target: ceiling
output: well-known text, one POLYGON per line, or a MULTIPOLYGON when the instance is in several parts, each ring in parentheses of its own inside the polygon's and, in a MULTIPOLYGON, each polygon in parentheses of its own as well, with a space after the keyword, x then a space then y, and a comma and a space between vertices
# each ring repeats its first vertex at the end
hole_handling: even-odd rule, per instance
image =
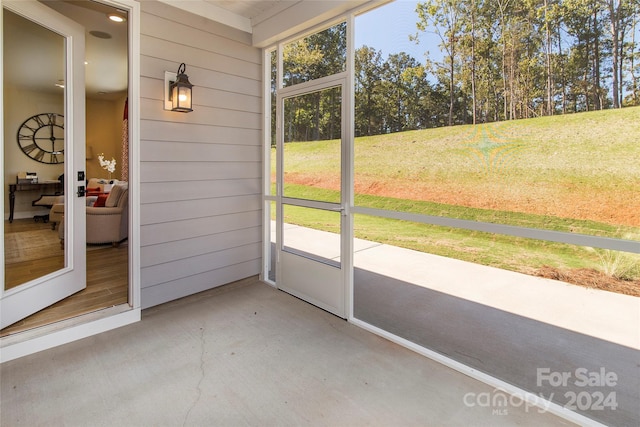
POLYGON ((203 0, 204 2, 216 7, 222 8, 236 14, 250 19, 254 19, 263 14, 282 5, 297 3, 299 1, 293 0, 240 0, 236 1, 224 0, 203 0))
POLYGON ((254 27, 265 20, 303 1, 304 0, 191 0, 187 1, 181 0, 158 0, 162 2, 183 10, 205 17, 214 21, 221 22, 227 25, 251 34, 254 27))
MULTIPOLYGON (((88 98, 113 100, 122 97, 127 91, 128 72, 127 57, 127 23, 114 23, 108 19, 107 14, 111 12, 117 12, 117 9, 90 1, 43 1, 45 5, 81 24, 86 29, 85 34, 86 51, 85 58, 85 77, 86 93, 88 98)), ((3 14, 4 24, 3 35, 4 77, 6 82, 20 88, 49 93, 62 93, 62 89, 54 85, 64 79, 64 59, 63 40, 61 36, 19 16, 5 10, 3 14)))
POLYGON ((357 11, 361 13, 366 10, 374 8, 394 0, 156 0, 163 3, 226 25, 248 33, 252 35, 252 42, 255 47, 266 47, 284 38, 290 37, 315 25, 321 24, 348 11, 357 11))

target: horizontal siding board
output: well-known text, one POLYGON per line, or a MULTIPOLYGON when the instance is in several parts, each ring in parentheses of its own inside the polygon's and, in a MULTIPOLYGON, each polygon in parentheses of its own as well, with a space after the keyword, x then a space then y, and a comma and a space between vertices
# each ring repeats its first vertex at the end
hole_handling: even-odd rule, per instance
POLYGON ((187 142, 147 141, 141 141, 141 156, 147 161, 162 161, 169 158, 171 162, 190 162, 217 161, 217 159, 225 159, 226 161, 247 162, 260 162, 262 154, 258 147, 243 145, 221 144, 207 144, 187 142))
POLYGON ((143 34, 141 37, 141 55, 144 55, 167 60, 173 60, 180 57, 180 61, 194 67, 198 67, 204 69, 215 69, 220 72, 243 77, 255 80, 261 80, 261 65, 246 61, 211 52, 205 51, 168 40, 164 40, 148 36, 143 34))
POLYGON ((257 64, 261 63, 261 58, 260 51, 241 42, 229 39, 199 28, 196 28, 179 23, 163 17, 148 14, 144 14, 141 19, 141 24, 145 34, 160 39, 165 39, 174 42, 178 42, 191 47, 257 64))
POLYGON ((162 100, 156 99, 141 98, 141 120, 172 121, 187 123, 203 124, 232 127, 254 129, 261 129, 261 113, 236 111, 197 105, 195 95, 194 97, 194 111, 187 113, 178 113, 167 110, 164 110, 164 104, 162 100))
POLYGON ((261 247, 260 243, 253 243, 247 245, 204 254, 144 268, 144 278, 142 283, 142 287, 152 286, 185 277, 200 274, 227 266, 228 265, 238 264, 261 257, 261 247))
POLYGON ((203 90, 201 94, 196 88, 196 94, 200 104, 204 104, 208 107, 219 108, 226 108, 231 110, 248 112, 262 115, 262 105, 260 97, 240 94, 216 89, 199 88, 203 90))
POLYGON ((237 230, 259 226, 261 223, 261 211, 253 211, 206 217, 174 222, 170 223, 154 224, 141 226, 140 234, 142 247, 167 242, 189 239, 204 235, 215 234, 228 231, 237 230))
MULTIPOLYGON (((210 289, 229 283, 259 274, 261 266, 261 259, 255 259, 244 263, 227 266, 216 270, 196 275, 183 278, 170 282, 163 283, 159 285, 146 287, 141 289, 142 309, 147 308, 190 295, 210 289)), ((144 268, 141 273, 143 280, 146 273, 144 268)))
POLYGON ((254 227, 244 229, 225 232, 209 235, 195 237, 190 239, 173 242, 169 242, 145 247, 144 251, 141 255, 141 265, 143 268, 213 252, 240 246, 261 242, 261 227, 254 227))
MULTIPOLYGON (((230 110, 255 113, 261 114, 261 100, 259 97, 203 87, 200 81, 200 85, 194 88, 194 105, 198 105, 213 108, 222 108, 230 110)), ((141 80, 141 96, 144 98, 162 100, 164 95, 164 80, 145 78, 141 80)), ((193 83, 195 80, 189 79, 193 83)))
MULTIPOLYGON (((261 79, 258 80, 221 72, 214 70, 201 69, 189 66, 187 73, 191 82, 195 84, 195 87, 205 87, 228 92, 260 97, 261 95, 261 79)), ((173 59, 168 60, 141 55, 141 74, 142 80, 149 79, 160 81, 164 84, 164 75, 165 71, 176 72, 179 64, 173 59)), ((151 96, 146 96, 150 98, 156 97, 160 99, 164 96, 164 92, 160 92, 151 96)))
POLYGON ((140 98, 140 220, 142 307, 145 308, 258 274, 261 266, 262 216, 261 190, 262 51, 251 46, 251 35, 158 2, 141 2, 142 12, 140 98), (187 64, 186 72, 194 86, 194 111, 188 114, 164 111, 164 71, 176 72, 180 62, 187 64))
POLYGON ((241 145, 247 145, 256 146, 261 152, 261 131, 256 129, 244 129, 207 125, 171 122, 162 122, 147 120, 141 121, 141 133, 148 141, 184 141, 200 143, 214 143, 241 145))
POLYGON ((163 203, 145 204, 141 206, 141 215, 146 220, 142 225, 160 224, 164 223, 205 217, 213 215, 217 215, 258 210, 261 208, 261 202, 255 195, 241 196, 235 196, 230 197, 212 198, 183 201, 173 201, 163 203))
MULTIPOLYGON (((164 182, 168 183, 172 181, 178 182, 193 181, 199 180, 203 181, 219 179, 225 180, 230 179, 257 178, 261 178, 261 168, 260 163, 252 162, 224 162, 222 158, 220 162, 145 162, 141 164, 142 177, 141 181, 144 183, 159 182, 164 182)), ((143 190, 141 194, 142 199, 145 200, 144 187, 143 183, 143 190)))
MULTIPOLYGON (((147 183, 141 184, 141 202, 142 206, 150 206, 150 209, 162 209, 162 203, 175 203, 180 209, 185 201, 205 200, 236 197, 241 198, 259 198, 260 192, 255 190, 259 185, 259 179, 231 179, 228 180, 154 183, 147 183)), ((208 203, 212 204, 225 202, 224 200, 212 200, 208 203)))

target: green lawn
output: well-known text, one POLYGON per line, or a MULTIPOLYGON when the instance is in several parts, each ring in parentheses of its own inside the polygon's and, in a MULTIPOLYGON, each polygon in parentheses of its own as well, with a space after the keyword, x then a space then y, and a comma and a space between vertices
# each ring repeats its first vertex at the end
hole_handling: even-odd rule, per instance
POLYGON ((536 178, 542 178, 575 184, 583 188, 597 188, 615 183, 623 188, 637 190, 640 176, 640 107, 496 123, 474 126, 460 126, 358 138, 355 144, 355 161, 356 175, 397 178, 412 180, 454 180, 461 184, 477 185, 488 181, 498 183, 506 181, 512 186, 525 185, 536 178))
MULTIPOLYGON (((355 205, 388 210, 408 212, 640 241, 640 107, 515 121, 475 126, 461 126, 359 138, 355 142, 355 183, 373 183, 370 187, 363 185, 355 198, 355 205), (403 192, 412 190, 408 197, 403 192)), ((568 245, 357 215, 355 221, 356 237, 518 271, 530 272, 544 265, 567 269, 589 267, 606 270, 608 252, 568 245)), ((334 190, 339 174, 339 144, 337 140, 285 144, 285 161, 286 196, 337 201, 340 194, 334 190)), ((333 228, 319 210, 316 218, 303 217, 292 210, 286 221, 329 231, 333 228)), ((637 256, 623 254, 633 264, 640 265, 637 256)))
MULTIPOLYGON (((357 177, 374 177, 378 180, 399 179, 430 181, 434 179, 455 181, 477 186, 479 178, 500 183, 506 180, 513 185, 530 183, 533 178, 540 177, 579 185, 583 188, 599 188, 614 182, 623 188, 636 190, 640 177, 640 106, 616 110, 611 110, 486 124, 449 127, 356 138, 355 143, 355 167, 357 177)), ((339 143, 334 140, 286 144, 287 172, 320 173, 330 175, 339 175, 339 143)))

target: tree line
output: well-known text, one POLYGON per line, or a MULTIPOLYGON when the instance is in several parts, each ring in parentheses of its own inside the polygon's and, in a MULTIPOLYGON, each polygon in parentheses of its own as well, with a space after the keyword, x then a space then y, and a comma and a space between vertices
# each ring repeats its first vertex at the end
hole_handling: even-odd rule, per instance
POLYGON ((640 53, 637 40, 640 11, 640 0, 430 0, 417 4, 418 30, 424 32, 411 37, 418 42, 426 30, 433 32, 439 39, 444 58, 441 62, 426 62, 426 68, 437 76, 438 83, 446 87, 449 103, 448 124, 484 121, 496 121, 621 107, 625 105, 640 105, 638 78, 640 74, 640 53), (454 111, 457 106, 461 108, 462 117, 454 111))
MULTIPOLYGON (((417 4, 416 32, 407 36, 417 43, 424 43, 427 37, 438 37, 442 60, 433 60, 427 54, 424 63, 404 52, 394 53, 383 59, 382 52, 370 46, 360 46, 355 53, 355 136, 371 135, 444 126, 500 121, 640 105, 640 0, 427 0, 417 4)), ((339 25, 288 45, 283 53, 285 86, 343 71, 346 63, 346 24, 339 25)), ((331 91, 296 101, 297 114, 290 108, 290 131, 285 140, 292 141, 309 134, 315 139, 334 139, 339 117, 335 110, 340 97, 331 91), (299 114, 306 109, 314 114, 299 114)))

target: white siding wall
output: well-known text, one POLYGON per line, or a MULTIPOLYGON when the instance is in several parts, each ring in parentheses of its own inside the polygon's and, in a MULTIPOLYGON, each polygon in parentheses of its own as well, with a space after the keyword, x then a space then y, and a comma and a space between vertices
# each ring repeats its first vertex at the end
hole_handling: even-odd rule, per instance
POLYGON ((141 8, 141 189, 141 304, 145 308, 260 273, 261 259, 261 51, 252 47, 250 35, 157 2, 141 1, 141 8), (181 62, 186 63, 186 73, 193 85, 194 113, 177 113, 163 110, 164 71, 175 72, 181 62))

